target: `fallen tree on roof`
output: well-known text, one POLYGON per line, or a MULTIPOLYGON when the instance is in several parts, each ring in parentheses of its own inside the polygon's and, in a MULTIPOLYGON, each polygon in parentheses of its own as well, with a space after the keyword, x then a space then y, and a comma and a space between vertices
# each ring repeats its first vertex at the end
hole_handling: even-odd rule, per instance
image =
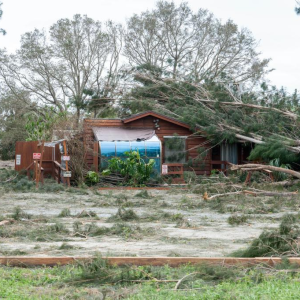
POLYGON ((255 150, 250 154, 250 159, 254 160, 258 158, 268 161, 279 157, 282 164, 300 161, 300 138, 299 121, 300 103, 298 94, 288 95, 283 89, 270 88, 264 84, 254 92, 250 90, 242 91, 238 84, 234 87, 228 83, 212 82, 208 80, 200 83, 191 80, 165 78, 163 74, 151 73, 151 69, 141 70, 134 77, 137 83, 130 95, 130 102, 123 101, 122 105, 126 108, 138 110, 140 104, 141 110, 145 109, 145 104, 149 108, 162 112, 187 123, 197 132, 204 133, 210 140, 213 146, 225 142, 231 143, 240 142, 255 144, 255 150))

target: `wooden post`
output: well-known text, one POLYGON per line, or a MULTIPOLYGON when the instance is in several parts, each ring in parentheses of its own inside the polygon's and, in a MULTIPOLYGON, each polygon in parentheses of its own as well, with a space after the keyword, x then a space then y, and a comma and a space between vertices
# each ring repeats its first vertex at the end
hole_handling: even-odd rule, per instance
POLYGON ((99 163, 98 159, 99 155, 99 143, 97 140, 95 143, 94 141, 93 158, 93 164, 95 172, 98 172, 99 170, 99 163))
MULTIPOLYGON (((64 155, 67 156, 67 153, 66 140, 63 141, 64 155)), ((65 180, 67 180, 68 187, 70 187, 70 179, 69 177, 65 180)), ((68 161, 66 161, 66 171, 69 171, 68 165, 68 161)))
MULTIPOLYGON (((43 141, 37 146, 41 148, 41 156, 39 164, 37 159, 36 165, 37 163, 37 167, 36 182, 36 188, 40 187, 39 186, 39 183, 41 175, 41 171, 43 159, 44 149, 44 141, 43 141)), ((43 183, 43 180, 42 181, 43 183)))

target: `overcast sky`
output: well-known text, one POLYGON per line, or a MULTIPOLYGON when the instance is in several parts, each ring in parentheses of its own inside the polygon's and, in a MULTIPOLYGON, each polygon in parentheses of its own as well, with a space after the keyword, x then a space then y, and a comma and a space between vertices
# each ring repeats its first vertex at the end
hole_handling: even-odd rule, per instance
MULTIPOLYGON (((224 21, 231 19, 241 27, 245 27, 249 29, 260 43, 259 50, 264 58, 272 58, 271 67, 275 69, 268 77, 272 84, 285 87, 290 93, 296 89, 300 90, 300 16, 295 15, 294 8, 296 4, 294 0, 188 0, 190 7, 195 11, 202 7, 214 13, 216 17, 224 21)), ((0 48, 4 47, 11 52, 18 48, 21 34, 36 28, 40 29, 45 28, 47 29, 60 18, 69 18, 78 13, 87 15, 95 20, 104 21, 110 19, 116 22, 124 23, 132 15, 154 7, 157 0, 50 0, 2 0, 3 17, 0 23, 0 28, 4 28, 7 32, 6 36, 0 38, 0 48)), ((176 4, 182 1, 175 0, 176 4)))

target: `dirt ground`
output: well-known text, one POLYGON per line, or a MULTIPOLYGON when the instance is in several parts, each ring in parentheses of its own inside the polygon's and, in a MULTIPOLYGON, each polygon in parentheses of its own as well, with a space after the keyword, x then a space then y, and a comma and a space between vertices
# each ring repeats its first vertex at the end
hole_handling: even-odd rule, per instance
POLYGON ((0 248, 0 253, 7 255, 19 254, 30 255, 92 255, 97 251, 103 255, 118 256, 191 256, 208 257, 225 256, 238 249, 244 248, 264 230, 277 227, 282 216, 287 212, 295 212, 299 207, 299 198, 281 201, 272 197, 231 196, 220 200, 204 201, 201 195, 177 188, 170 190, 152 190, 147 192, 114 190, 114 191, 81 190, 40 193, 7 192, 0 194, 0 209, 3 220, 11 217, 18 207, 31 217, 21 216, 19 220, 1 227, 2 233, 0 248), (93 228, 111 228, 117 223, 122 227, 121 231, 115 234, 107 233, 89 234, 93 228), (120 207, 123 212, 133 211, 139 219, 119 220, 115 217, 120 207), (246 215, 248 220, 244 223, 237 225, 228 224, 228 217, 237 215, 246 215), (62 223, 68 232, 59 229, 43 234, 42 228, 52 228, 62 223), (63 210, 70 216, 58 217, 63 210))
MULTIPOLYGON (((275 197, 253 197, 249 195, 232 195, 208 201, 203 200, 202 193, 198 194, 191 190, 174 187, 169 190, 108 190, 72 188, 67 189, 47 179, 43 190, 36 191, 33 183, 24 178, 7 188, 0 184, 0 220, 11 220, 10 224, 0 226, 0 255, 24 255, 41 256, 50 255, 54 256, 65 255, 77 256, 92 255, 98 252, 105 256, 190 256, 207 257, 226 256, 236 250, 246 248, 253 239, 258 237, 262 231, 278 227, 283 215, 287 213, 298 213, 300 205, 300 194, 291 198, 275 197), (244 222, 229 224, 229 217, 244 217, 244 222)), ((8 170, 13 167, 13 161, 4 162, 0 160, 0 169, 4 168, 8 170)))
POLYGON ((4 161, 0 160, 0 169, 4 168, 8 169, 10 168, 14 168, 14 162, 15 164, 14 160, 12 160, 4 161))

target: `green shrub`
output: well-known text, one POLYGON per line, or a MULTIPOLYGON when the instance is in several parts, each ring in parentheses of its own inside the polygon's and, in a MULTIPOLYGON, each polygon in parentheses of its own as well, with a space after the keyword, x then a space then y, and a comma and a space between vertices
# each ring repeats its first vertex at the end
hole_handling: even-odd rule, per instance
POLYGON ((99 182, 99 178, 100 178, 98 173, 94 171, 90 171, 88 172, 87 173, 87 174, 85 178, 85 183, 89 186, 95 185, 96 184, 99 182))

